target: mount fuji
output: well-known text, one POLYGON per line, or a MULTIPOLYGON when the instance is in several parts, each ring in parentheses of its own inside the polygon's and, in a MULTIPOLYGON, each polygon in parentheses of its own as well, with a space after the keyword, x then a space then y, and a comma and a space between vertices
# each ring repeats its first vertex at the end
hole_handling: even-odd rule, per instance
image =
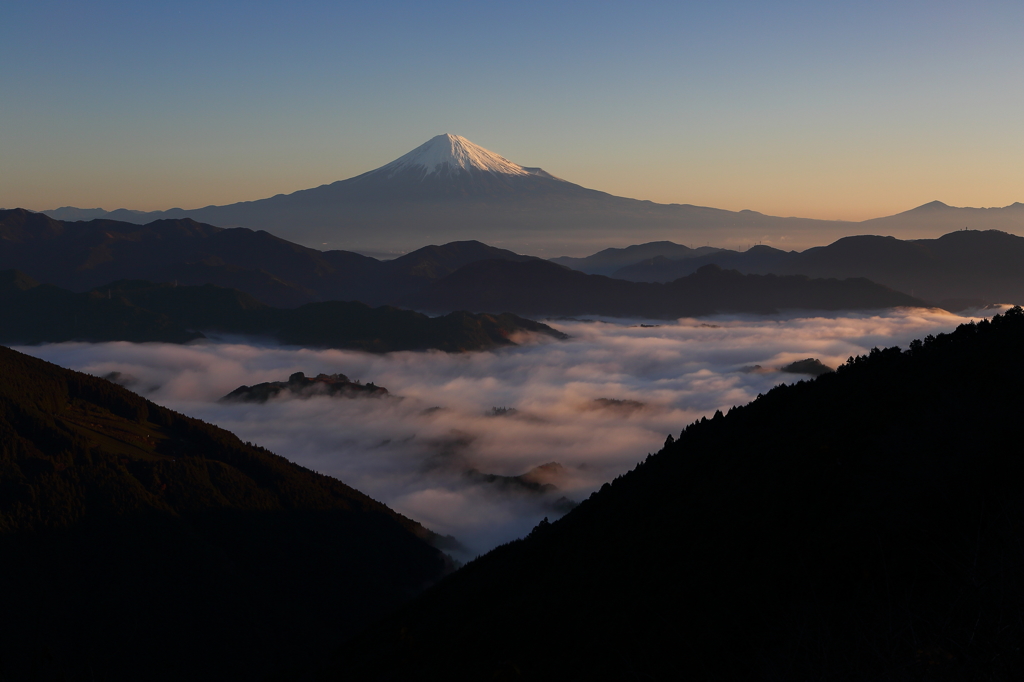
POLYGON ((424 144, 383 167, 369 173, 372 177, 384 175, 389 179, 407 172, 420 181, 433 178, 457 181, 464 175, 495 178, 507 178, 533 176, 554 178, 540 169, 523 167, 475 144, 463 137, 446 133, 436 136, 424 144))
POLYGON ((369 202, 379 201, 398 202, 426 202, 456 199, 469 200, 497 200, 515 197, 520 200, 540 195, 556 195, 576 197, 601 197, 610 196, 560 179, 539 168, 521 166, 460 136, 446 133, 432 138, 422 145, 386 165, 353 178, 288 196, 307 196, 306 192, 317 192, 317 197, 330 197, 338 201, 369 202))
MULTIPOLYGON (((730 211, 684 204, 661 204, 611 195, 566 181, 538 168, 517 164, 458 135, 441 134, 384 166, 354 177, 313 188, 254 201, 200 208, 147 212, 66 207, 44 212, 52 218, 68 221, 106 218, 142 224, 159 219, 189 218, 218 226, 263 229, 279 237, 319 249, 341 249, 371 253, 403 253, 427 244, 466 240, 477 240, 523 253, 547 256, 588 253, 604 247, 666 239, 689 245, 741 248, 760 241, 789 249, 810 247, 861 231, 858 223, 769 216, 752 211, 730 211)), ((913 211, 881 220, 892 233, 903 238, 938 236, 936 229, 959 229, 963 216, 928 210, 925 224, 913 211), (944 216, 958 222, 955 228, 943 224, 944 216), (900 217, 915 218, 903 229, 900 217)), ((968 209, 986 213, 973 215, 973 227, 1019 230, 1024 228, 1024 209, 1002 216, 1007 209, 968 209)))

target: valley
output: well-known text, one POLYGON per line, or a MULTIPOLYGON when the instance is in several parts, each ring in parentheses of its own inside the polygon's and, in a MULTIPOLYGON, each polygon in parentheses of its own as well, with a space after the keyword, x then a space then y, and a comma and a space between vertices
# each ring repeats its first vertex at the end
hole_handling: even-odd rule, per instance
POLYGON ((218 426, 305 467, 339 479, 439 533, 456 537, 465 548, 454 556, 463 562, 526 533, 543 518, 562 515, 556 504, 561 497, 578 502, 664 444, 665 436, 682 424, 747 403, 781 383, 808 381, 821 370, 812 362, 804 374, 783 371, 812 357, 831 369, 874 348, 896 344, 905 347, 914 339, 947 332, 966 318, 936 310, 910 309, 867 313, 725 315, 665 321, 607 318, 545 320, 569 339, 536 336, 519 344, 468 353, 408 351, 385 353, 254 343, 243 338, 187 344, 66 343, 16 347, 20 351, 99 377, 107 377, 161 405, 218 426), (282 393, 263 402, 225 402, 223 398, 243 385, 279 383, 299 371, 307 377, 343 374, 350 382, 387 388, 386 398, 282 393), (553 461, 563 468, 550 481, 556 488, 540 495, 498 489, 477 478, 477 474, 515 477, 553 461))

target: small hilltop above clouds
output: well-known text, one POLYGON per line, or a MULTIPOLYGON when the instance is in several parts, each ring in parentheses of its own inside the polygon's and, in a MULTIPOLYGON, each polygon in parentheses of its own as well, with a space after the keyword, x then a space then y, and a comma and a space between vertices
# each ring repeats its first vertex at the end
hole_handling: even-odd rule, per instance
MULTIPOLYGON (((744 248, 760 242, 789 250, 809 248, 852 234, 881 233, 902 237, 936 237, 957 228, 998 229, 1018 233, 1024 231, 1024 205, 1019 204, 997 209, 962 209, 935 202, 901 214, 862 223, 768 216, 754 211, 732 211, 686 204, 662 204, 617 196, 578 185, 537 167, 522 165, 456 134, 440 134, 391 162, 357 176, 289 194, 221 206, 148 212, 120 209, 113 211, 65 207, 44 212, 59 220, 91 220, 101 218, 144 224, 160 219, 190 219, 223 227, 244 227, 263 230, 310 247, 399 254, 433 243, 475 239, 497 246, 539 256, 583 255, 606 247, 666 239, 692 247, 709 246, 744 248)), ((682 198, 687 188, 678 188, 682 198)))

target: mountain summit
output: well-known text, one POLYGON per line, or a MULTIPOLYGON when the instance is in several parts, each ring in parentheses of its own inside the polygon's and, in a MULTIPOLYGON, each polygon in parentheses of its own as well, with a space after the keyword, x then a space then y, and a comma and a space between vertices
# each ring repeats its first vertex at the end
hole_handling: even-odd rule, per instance
MULTIPOLYGON (((355 202, 364 206, 370 201, 392 207, 408 202, 419 203, 419 223, 424 224, 423 204, 460 202, 528 201, 532 198, 552 194, 575 197, 599 193, 559 179, 540 169, 521 166, 460 136, 446 133, 432 138, 422 145, 386 165, 355 177, 288 196, 295 197, 321 192, 316 201, 355 202)), ((479 228, 483 215, 477 215, 474 221, 479 228)))
POLYGON ((456 173, 460 170, 469 172, 480 171, 510 175, 530 175, 532 169, 527 169, 508 160, 503 157, 480 146, 461 136, 446 133, 434 137, 422 145, 392 162, 376 170, 373 174, 385 174, 389 177, 406 170, 424 171, 426 175, 456 173))

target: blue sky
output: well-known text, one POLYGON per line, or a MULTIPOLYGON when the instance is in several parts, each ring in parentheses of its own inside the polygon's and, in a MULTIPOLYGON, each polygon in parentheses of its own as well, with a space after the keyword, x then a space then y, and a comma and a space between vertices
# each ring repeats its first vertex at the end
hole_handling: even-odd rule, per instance
POLYGON ((1024 2, 723 2, 714 3, 516 2, 357 3, 297 2, 16 2, 5 8, 0 30, 0 206, 45 209, 60 206, 151 209, 232 203, 332 182, 380 166, 441 132, 456 132, 523 165, 536 165, 573 182, 624 196, 809 217, 860 219, 894 213, 937 198, 953 205, 992 206, 1024 201, 1024 46, 1024 2))

